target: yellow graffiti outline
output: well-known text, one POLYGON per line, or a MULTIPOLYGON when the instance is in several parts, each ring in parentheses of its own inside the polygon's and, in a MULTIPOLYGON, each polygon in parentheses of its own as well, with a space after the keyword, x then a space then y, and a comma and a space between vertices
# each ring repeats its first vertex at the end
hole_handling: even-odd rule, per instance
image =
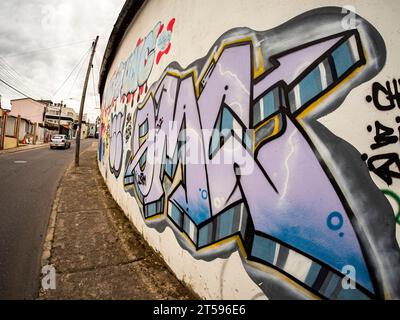
POLYGON ((146 221, 151 221, 149 222, 157 220, 164 216, 164 213, 162 213, 146 218, 146 221))
POLYGON ((321 298, 305 288, 278 270, 263 264, 253 261, 246 260, 249 265, 259 270, 273 275, 277 277, 281 280, 286 282, 290 285, 296 288, 301 292, 306 295, 311 299, 318 300, 322 300, 322 298, 321 298))
POLYGON ((313 111, 321 104, 332 94, 334 93, 347 83, 358 74, 359 74, 364 67, 365 66, 362 66, 358 67, 353 71, 345 78, 335 86, 331 89, 327 91, 324 95, 311 104, 297 116, 296 115, 296 120, 297 120, 302 123, 302 120, 313 111))
POLYGON ((254 36, 250 35, 242 38, 236 39, 227 39, 223 40, 220 46, 210 56, 207 61, 204 65, 200 74, 195 84, 197 99, 200 95, 199 88, 200 88, 200 84, 204 77, 211 63, 214 61, 216 64, 226 47, 236 44, 247 43, 251 44, 253 49, 251 53, 255 62, 252 67, 253 75, 253 80, 254 80, 265 72, 264 64, 264 60, 262 54, 262 48, 259 46, 255 46, 254 36))
POLYGON ((272 274, 277 277, 298 289, 300 291, 312 299, 318 300, 322 300, 321 298, 305 288, 278 270, 269 266, 256 262, 257 261, 248 260, 248 256, 244 247, 243 241, 239 235, 234 235, 225 239, 209 245, 198 250, 192 240, 185 232, 181 232, 181 234, 192 247, 196 251, 199 253, 206 252, 212 249, 215 249, 220 247, 231 242, 235 241, 238 246, 238 249, 241 255, 246 261, 247 264, 257 269, 266 273, 272 274))
POLYGON ((255 65, 254 67, 254 76, 253 80, 254 80, 260 76, 265 73, 264 60, 262 54, 262 49, 259 45, 259 47, 257 47, 257 58, 259 65, 258 69, 257 70, 255 65))
POLYGON ((139 150, 140 148, 141 147, 142 147, 144 143, 148 140, 148 135, 150 134, 146 133, 144 136, 140 137, 139 138, 139 150))
MULTIPOLYGON (((196 99, 198 99, 200 95, 200 85, 201 81, 204 77, 206 72, 213 60, 216 64, 226 47, 233 44, 244 43, 250 43, 254 49, 254 36, 249 36, 238 39, 224 40, 219 47, 217 51, 211 54, 211 56, 206 63, 207 67, 203 67, 202 73, 197 74, 197 68, 193 67, 187 70, 181 72, 176 70, 167 70, 162 74, 160 84, 161 84, 163 79, 169 75, 181 79, 186 78, 190 76, 192 79, 195 87, 196 99)), ((261 47, 257 47, 257 54, 252 53, 253 55, 260 65, 258 69, 254 63, 253 70, 253 81, 259 76, 260 72, 264 70, 264 66, 262 56, 262 51, 261 47)), ((145 106, 150 98, 151 97, 155 102, 155 92, 158 88, 158 85, 156 88, 148 92, 146 96, 143 101, 136 106, 137 110, 142 110, 145 106)), ((141 147, 140 144, 138 151, 132 154, 129 160, 133 160, 133 158, 139 151, 141 147)), ((144 143, 147 139, 143 143, 144 143)))
MULTIPOLYGON (((312 299, 321 300, 321 298, 310 291, 306 287, 299 284, 278 270, 260 263, 254 261, 248 260, 248 256, 241 238, 239 235, 234 235, 225 239, 216 242, 197 250, 196 246, 190 238, 185 232, 180 230, 182 235, 195 251, 202 252, 218 248, 230 242, 235 241, 238 246, 239 252, 246 261, 247 264, 266 273, 272 274, 294 287, 312 299)), ((197 76, 197 68, 193 67, 188 70, 181 72, 174 70, 167 70, 162 74, 161 80, 170 75, 180 79, 191 76, 195 87, 196 98, 200 97, 200 84, 211 63, 218 61, 226 46, 239 43, 250 42, 254 46, 253 36, 249 36, 240 39, 228 41, 223 41, 221 45, 216 52, 212 53, 206 64, 208 66, 203 68, 201 74, 197 76)), ((279 132, 279 114, 259 125, 254 131, 253 153, 261 143, 275 135, 279 132), (273 133, 256 144, 255 139, 256 131, 260 130, 264 125, 275 119, 275 125, 273 133)), ((145 219, 147 221, 155 221, 169 216, 168 213, 169 208, 168 204, 170 196, 176 189, 182 180, 183 165, 179 160, 177 168, 171 180, 168 175, 164 175, 171 183, 170 191, 164 197, 164 213, 145 219), (181 176, 177 178, 178 170, 181 176)), ((304 110, 296 118, 303 127, 302 122, 304 117, 312 111, 326 99, 330 95, 336 91, 351 79, 359 73, 365 66, 360 66, 334 87, 313 103, 304 110)), ((257 52, 256 56, 260 65, 258 69, 254 63, 253 67, 253 81, 265 72, 261 47, 257 47, 257 52)), ((148 93, 144 101, 136 106, 140 111, 147 102, 150 96, 154 99, 154 89, 148 93)), ((364 56, 367 62, 366 54, 364 51, 364 56)), ((137 195, 136 188, 133 188, 136 195, 137 195)))
POLYGON ((296 118, 303 127, 303 122, 302 120, 313 111, 317 108, 318 105, 323 103, 323 101, 327 99, 330 95, 334 93, 342 87, 361 72, 366 66, 368 63, 368 53, 364 50, 366 49, 362 48, 364 57, 365 59, 365 64, 358 67, 354 70, 346 77, 340 82, 331 89, 327 91, 324 95, 311 104, 296 117, 296 118))
POLYGON ((273 117, 264 122, 257 126, 258 127, 253 130, 253 153, 255 153, 255 152, 260 145, 265 141, 279 133, 280 127, 280 122, 279 115, 277 115, 273 117), (260 141, 257 144, 256 141, 256 135, 258 131, 262 129, 265 125, 269 123, 274 120, 275 122, 275 124, 273 132, 269 135, 265 137, 260 141))

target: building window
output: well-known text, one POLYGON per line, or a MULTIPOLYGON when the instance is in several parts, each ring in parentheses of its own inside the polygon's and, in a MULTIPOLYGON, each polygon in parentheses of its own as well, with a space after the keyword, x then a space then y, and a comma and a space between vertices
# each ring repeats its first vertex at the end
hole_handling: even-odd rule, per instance
POLYGON ((16 120, 16 118, 11 116, 9 116, 8 118, 7 116, 6 128, 5 135, 13 137, 15 136, 16 120))

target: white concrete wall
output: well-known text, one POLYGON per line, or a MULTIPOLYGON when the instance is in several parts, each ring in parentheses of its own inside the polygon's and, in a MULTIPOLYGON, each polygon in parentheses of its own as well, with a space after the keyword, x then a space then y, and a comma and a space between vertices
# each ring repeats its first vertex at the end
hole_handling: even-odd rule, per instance
MULTIPOLYGON (((358 163, 342 163, 332 146, 327 146, 311 123, 314 115, 296 118, 327 166, 363 231, 363 235, 354 237, 362 242, 375 264, 369 275, 376 274, 379 290, 375 283, 371 297, 379 297, 392 298, 399 297, 399 289, 390 283, 397 279, 389 270, 399 271, 398 248, 393 243, 394 234, 379 231, 372 214, 364 218, 363 206, 375 206, 382 214, 382 222, 391 230, 396 229, 397 241, 400 241, 400 226, 393 218, 399 211, 400 179, 395 173, 390 184, 373 172, 369 171, 370 190, 377 195, 377 200, 370 198, 364 191, 364 180, 351 179, 344 172, 353 165, 367 173, 367 166, 361 163, 361 155, 365 153, 369 156, 392 153, 398 157, 399 141, 373 150, 370 146, 374 143, 376 120, 395 131, 390 135, 399 137, 399 123, 395 121, 399 113, 400 104, 387 111, 379 111, 373 104, 366 101, 366 97, 372 94, 373 82, 383 83, 399 78, 400 66, 398 62, 400 22, 400 4, 397 0, 323 1, 254 0, 250 1, 232 0, 213 1, 209 0, 148 0, 126 32, 108 75, 102 108, 102 122, 104 129, 100 133, 100 142, 104 143, 103 154, 100 158, 99 167, 113 196, 132 222, 152 247, 159 251, 175 274, 203 298, 216 299, 317 298, 321 295, 334 298, 359 298, 359 296, 337 296, 325 288, 315 289, 302 285, 311 269, 307 269, 304 277, 298 274, 300 269, 309 268, 304 258, 297 258, 292 250, 283 269, 250 261, 233 247, 237 242, 233 239, 214 245, 207 249, 198 251, 167 218, 167 210, 159 217, 145 221, 135 197, 124 188, 127 151, 132 149, 132 137, 126 138, 126 117, 143 104, 149 96, 148 92, 155 92, 157 85, 170 63, 177 62, 185 70, 195 61, 204 57, 209 58, 209 52, 224 33, 235 28, 247 28, 257 31, 265 31, 279 27, 294 18, 310 10, 327 6, 353 6, 356 13, 372 25, 382 37, 386 47, 376 48, 367 41, 368 36, 363 25, 353 24, 352 15, 344 10, 342 24, 359 31, 367 63, 315 103, 326 115, 317 117, 316 121, 324 126, 335 136, 344 140, 359 153, 358 163), (138 103, 136 94, 132 106, 128 105, 125 112, 125 103, 118 98, 114 104, 109 104, 111 93, 107 89, 122 61, 126 61, 135 49, 138 39, 143 39, 152 30, 159 31, 159 22, 164 25, 164 31, 170 19, 175 19, 170 41, 171 47, 168 53, 163 55, 158 64, 154 62, 147 80, 148 91, 142 95, 138 103), (121 133, 123 143, 115 147, 123 153, 119 176, 110 169, 109 158, 113 141, 109 139, 113 131, 110 115, 121 113, 125 124, 121 133), (385 243, 395 254, 396 258, 387 258, 382 251, 381 243, 385 243), (163 220, 168 226, 162 231, 156 226, 163 220), (378 59, 385 53, 387 58, 380 67, 378 59), (362 73, 371 72, 371 80, 362 73), (341 104, 337 102, 341 95, 345 98, 341 104), (386 190, 387 201, 380 190, 386 190), (328 109, 335 102, 338 108, 328 109), (372 126, 372 132, 368 132, 367 126, 372 126), (388 211, 388 202, 393 208, 388 211)), ((277 54, 280 46, 289 48, 338 33, 339 20, 331 30, 329 24, 316 18, 319 23, 313 28, 296 25, 292 27, 296 32, 282 35, 280 29, 264 38, 257 36, 257 40, 263 39, 263 44, 253 42, 254 47, 261 46, 265 66, 269 57, 268 49, 269 41, 277 54)), ((241 40, 252 33, 247 29, 229 33, 228 41, 241 40)), ((319 200, 311 195, 309 201, 317 207, 324 195, 319 200)), ((378 99, 384 104, 388 104, 381 92, 378 99)), ((392 165, 392 170, 398 173, 400 168, 392 165)), ((132 131, 138 126, 132 122, 132 131)), ((213 181, 216 186, 222 183, 213 181)), ((157 46, 156 53, 162 49, 157 46)), ((325 287, 330 285, 326 279, 325 287)), ((199 75, 202 70, 196 70, 199 75)))

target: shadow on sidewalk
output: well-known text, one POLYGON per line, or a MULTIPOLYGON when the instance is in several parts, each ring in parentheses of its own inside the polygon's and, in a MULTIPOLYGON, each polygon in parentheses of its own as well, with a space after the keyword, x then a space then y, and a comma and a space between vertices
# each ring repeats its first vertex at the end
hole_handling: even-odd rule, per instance
POLYGON ((40 290, 39 299, 147 299, 157 300, 171 299, 175 300, 186 299, 198 299, 198 297, 182 284, 172 273, 158 254, 153 251, 134 227, 128 220, 112 198, 98 170, 96 157, 97 143, 94 143, 88 150, 81 154, 80 168, 69 167, 61 180, 53 206, 53 210, 50 220, 42 261, 42 265, 54 265, 56 272, 56 290, 40 290))

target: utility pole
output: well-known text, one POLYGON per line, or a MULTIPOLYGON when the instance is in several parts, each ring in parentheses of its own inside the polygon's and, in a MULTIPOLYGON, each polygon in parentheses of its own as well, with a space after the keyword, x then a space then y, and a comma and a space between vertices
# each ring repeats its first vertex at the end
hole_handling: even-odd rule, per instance
POLYGON ((95 40, 92 44, 92 51, 87 71, 82 96, 80 107, 79 118, 78 123, 78 127, 76 139, 76 145, 75 162, 75 166, 78 167, 79 166, 80 146, 81 131, 83 114, 84 106, 89 78, 91 69, 93 66, 93 60, 99 36, 97 36, 95 40))

